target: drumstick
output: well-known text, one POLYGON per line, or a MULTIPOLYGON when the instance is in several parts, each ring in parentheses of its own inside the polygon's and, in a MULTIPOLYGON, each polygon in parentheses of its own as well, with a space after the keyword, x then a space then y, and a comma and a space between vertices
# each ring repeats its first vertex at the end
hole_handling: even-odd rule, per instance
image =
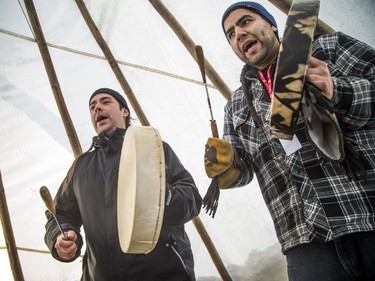
POLYGON ((65 232, 63 231, 61 226, 56 217, 56 211, 55 206, 50 193, 47 187, 46 186, 42 186, 40 189, 40 195, 44 202, 48 210, 53 216, 56 222, 59 229, 63 235, 64 236, 64 240, 69 240, 69 239, 65 232))
POLYGON ((213 137, 219 137, 216 120, 214 120, 209 94, 206 80, 205 67, 203 49, 200 45, 196 45, 195 47, 195 51, 198 63, 201 73, 203 82, 205 87, 207 99, 208 104, 211 117, 211 129, 213 137))
MULTIPOLYGON (((192 220, 198 232, 206 246, 207 249, 215 265, 218 270, 220 275, 224 281, 232 281, 231 277, 226 269, 222 260, 220 257, 218 252, 210 237, 201 220, 199 215, 192 220)), ((202 47, 199 45, 195 45, 195 52, 197 60, 201 73, 203 82, 205 86, 206 94, 209 108, 211 117, 211 130, 213 137, 219 137, 216 120, 214 120, 211 105, 206 79, 205 70, 204 56, 202 47)))

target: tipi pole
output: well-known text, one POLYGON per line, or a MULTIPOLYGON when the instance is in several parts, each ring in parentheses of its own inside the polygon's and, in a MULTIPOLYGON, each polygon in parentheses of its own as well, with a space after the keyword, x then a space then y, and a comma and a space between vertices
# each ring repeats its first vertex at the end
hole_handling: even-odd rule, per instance
POLYGON ((93 36, 102 50, 105 56, 120 84, 127 97, 135 112, 142 125, 149 126, 149 122, 137 100, 129 84, 125 78, 118 64, 106 42, 99 31, 95 24, 86 7, 82 0, 75 0, 76 3, 93 36))
POLYGON ((198 216, 193 219, 193 223, 196 228, 210 255, 212 260, 220 275, 223 281, 232 281, 232 279, 227 270, 217 250, 203 224, 199 216, 198 216))
POLYGON ((6 199, 5 192, 2 180, 1 171, 0 172, 0 210, 1 210, 0 214, 1 222, 4 234, 5 241, 8 253, 11 268, 14 279, 14 281, 24 281, 24 279, 21 265, 20 263, 16 245, 12 227, 8 208, 6 199))
MULTIPOLYGON (((162 17, 175 33, 180 40, 192 56, 197 63, 198 63, 197 59, 195 55, 195 51, 196 45, 181 25, 172 14, 165 6, 160 0, 148 0, 154 7, 162 17)), ((226 99, 230 98, 232 92, 230 89, 219 75, 208 61, 205 58, 205 70, 206 74, 211 81, 219 91, 226 99)))
MULTIPOLYGON (((180 24, 160 0, 149 0, 149 1, 172 29, 181 41, 197 63, 199 65, 199 60, 196 54, 196 48, 197 46, 190 37, 180 24)), ((232 280, 222 261, 214 244, 204 226, 199 216, 193 219, 193 223, 201 237, 220 275, 224 281, 228 281, 232 280)), ((215 70, 208 61, 204 57, 204 65, 206 74, 212 82, 225 98, 228 99, 231 95, 231 91, 215 70)))
MULTIPOLYGON (((272 4, 287 15, 293 0, 269 0, 272 4)), ((333 29, 328 25, 324 22, 322 20, 318 19, 318 22, 316 28, 316 33, 324 33, 324 34, 329 33, 333 33, 336 31, 333 29)))
POLYGON ((65 103, 59 83, 49 52, 34 5, 32 0, 25 0, 25 4, 34 34, 37 43, 42 57, 51 86, 54 95, 60 114, 62 117, 64 126, 67 134, 75 157, 82 153, 82 150, 74 127, 65 103))

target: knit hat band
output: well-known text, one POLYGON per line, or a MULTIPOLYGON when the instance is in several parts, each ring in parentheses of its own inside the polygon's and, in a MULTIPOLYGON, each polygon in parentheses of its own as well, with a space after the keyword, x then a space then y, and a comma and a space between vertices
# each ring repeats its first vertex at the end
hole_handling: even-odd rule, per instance
POLYGON ((91 96, 89 100, 89 105, 91 102, 92 98, 98 94, 103 93, 111 95, 113 97, 123 106, 129 111, 129 109, 127 103, 125 99, 121 94, 114 90, 107 88, 101 88, 97 90, 91 95, 91 96))
MULTIPOLYGON (((269 22, 270 22, 271 25, 276 27, 277 29, 277 24, 273 16, 261 5, 255 2, 246 1, 243 1, 232 4, 224 13, 222 19, 222 27, 225 34, 224 23, 224 22, 231 12, 239 8, 243 8, 251 10, 256 13, 260 15, 269 22)), ((278 36, 277 31, 276 34, 278 36)))

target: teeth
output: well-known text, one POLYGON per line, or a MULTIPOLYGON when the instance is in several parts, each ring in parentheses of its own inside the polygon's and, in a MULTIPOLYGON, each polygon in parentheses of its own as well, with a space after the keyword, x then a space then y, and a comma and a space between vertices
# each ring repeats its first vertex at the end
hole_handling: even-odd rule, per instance
POLYGON ((244 47, 244 51, 246 52, 256 43, 254 42, 251 42, 247 43, 244 47))

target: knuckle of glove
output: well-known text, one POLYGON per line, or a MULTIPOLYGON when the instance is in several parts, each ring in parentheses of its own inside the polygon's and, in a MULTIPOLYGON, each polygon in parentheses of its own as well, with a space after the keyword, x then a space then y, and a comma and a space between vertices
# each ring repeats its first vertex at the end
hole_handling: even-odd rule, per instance
POLYGON ((204 163, 207 176, 211 178, 224 174, 229 169, 233 166, 234 152, 232 147, 227 140, 216 138, 209 138, 205 146, 204 163))
POLYGON ((222 174, 218 176, 218 186, 220 189, 224 189, 227 188, 233 184, 238 178, 241 172, 232 166, 222 174))

